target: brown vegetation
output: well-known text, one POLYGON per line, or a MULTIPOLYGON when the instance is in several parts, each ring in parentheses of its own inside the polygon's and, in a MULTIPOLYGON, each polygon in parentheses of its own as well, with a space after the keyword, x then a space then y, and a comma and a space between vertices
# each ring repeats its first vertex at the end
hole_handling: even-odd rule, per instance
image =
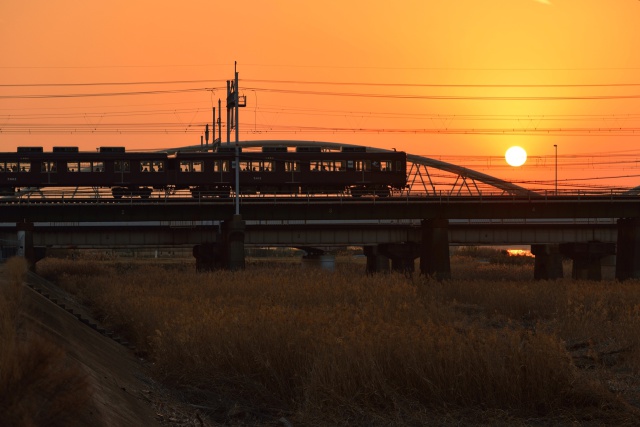
POLYGON ((50 342, 32 333, 25 324, 21 312, 23 304, 23 289, 22 285, 27 269, 27 262, 22 258, 11 258, 4 267, 4 274, 9 280, 0 285, 0 425, 13 426, 75 426, 76 415, 84 409, 90 398, 88 383, 85 376, 77 366, 70 365, 63 350, 50 342))
POLYGON ((394 274, 363 276, 363 265, 350 261, 339 264, 336 274, 279 263, 275 269, 249 263, 247 271, 195 274, 191 265, 157 266, 83 260, 46 260, 38 264, 39 272, 71 291, 92 306, 101 320, 136 344, 139 354, 153 360, 156 375, 220 422, 268 423, 281 417, 305 425, 505 424, 537 425, 567 423, 632 425, 640 422, 638 409, 640 354, 640 283, 632 282, 532 281, 531 262, 519 259, 516 266, 498 262, 480 263, 467 253, 452 259, 455 280, 440 283, 423 277, 394 274), (459 271, 474 274, 462 279, 459 271))

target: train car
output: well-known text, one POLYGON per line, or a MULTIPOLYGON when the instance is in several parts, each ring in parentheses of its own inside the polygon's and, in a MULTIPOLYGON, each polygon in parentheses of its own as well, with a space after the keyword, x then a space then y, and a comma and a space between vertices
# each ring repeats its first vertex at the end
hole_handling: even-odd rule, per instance
POLYGON ((79 187, 110 188, 114 197, 131 196, 149 197, 153 189, 162 189, 170 185, 169 174, 165 173, 167 163, 167 155, 163 153, 127 153, 123 147, 102 147, 95 152, 81 152, 75 147, 56 147, 50 152, 44 152, 41 147, 19 147, 17 152, 0 153, 0 194, 11 195, 19 188, 79 187))
MULTIPOLYGON (((180 152, 170 156, 165 153, 151 152, 128 152, 122 147, 102 147, 94 152, 81 152, 75 147, 56 147, 50 152, 44 152, 42 147, 19 147, 16 152, 0 153, 0 194, 13 196, 18 188, 79 187, 110 188, 114 198, 131 197, 149 198, 153 190, 171 191, 188 189, 194 197, 228 197, 235 191, 236 161, 234 147, 222 147, 218 152, 180 152)), ((406 186, 406 154, 402 152, 368 152, 362 147, 346 147, 341 151, 322 151, 320 147, 312 146, 290 150, 286 147, 265 147, 260 151, 242 151, 238 158, 240 193, 245 195, 266 194, 312 195, 317 194, 350 194, 355 197, 365 195, 386 196, 406 186)))
MULTIPOLYGON (((300 147, 295 151, 290 151, 285 147, 264 147, 262 151, 242 151, 239 156, 240 194, 350 194, 356 197, 364 195, 389 196, 391 191, 406 188, 406 152, 367 152, 363 149, 328 152, 321 151, 320 147, 300 147)), ((176 153, 175 160, 178 165, 176 183, 176 188, 189 188, 196 198, 204 195, 221 196, 229 196, 235 189, 235 153, 233 149, 212 153, 176 153)))

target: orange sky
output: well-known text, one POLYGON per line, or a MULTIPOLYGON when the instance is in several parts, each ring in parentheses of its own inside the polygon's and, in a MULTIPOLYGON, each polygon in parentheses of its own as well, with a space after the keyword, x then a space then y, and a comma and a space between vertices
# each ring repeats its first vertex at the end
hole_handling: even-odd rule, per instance
POLYGON ((563 186, 640 186, 640 57, 638 53, 640 2, 636 0, 471 0, 397 1, 359 0, 182 1, 128 1, 32 0, 0 2, 0 150, 13 151, 18 145, 75 145, 87 150, 104 145, 125 146, 129 149, 162 148, 198 144, 206 122, 211 122, 211 108, 226 97, 225 81, 233 78, 233 63, 238 60, 241 93, 247 96, 247 107, 240 111, 240 139, 297 139, 355 143, 408 151, 467 166, 492 175, 532 185, 531 181, 553 180, 556 144, 563 186), (523 167, 506 167, 503 154, 512 144, 524 147, 531 157, 523 167), (612 176, 626 176, 622 179, 601 179, 612 176))

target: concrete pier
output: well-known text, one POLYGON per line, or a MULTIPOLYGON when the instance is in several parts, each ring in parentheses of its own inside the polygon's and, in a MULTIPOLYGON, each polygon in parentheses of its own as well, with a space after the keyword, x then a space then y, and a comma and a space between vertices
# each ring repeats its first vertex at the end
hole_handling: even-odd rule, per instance
POLYGON ((26 259, 29 267, 33 271, 36 260, 35 259, 35 251, 33 241, 34 224, 30 222, 25 221, 23 222, 16 223, 18 245, 17 252, 17 256, 21 256, 26 259))
POLYGON ((533 244, 531 247, 531 253, 535 256, 534 267, 534 280, 553 280, 563 278, 563 274, 562 255, 558 244, 533 244))
POLYGON ((230 221, 225 221, 223 224, 223 235, 226 248, 228 255, 228 264, 227 268, 232 271, 240 270, 245 268, 244 234, 245 228, 245 223, 242 219, 241 215, 234 215, 230 221))
POLYGON ((193 255, 196 260, 196 272, 204 272, 217 270, 226 268, 226 258, 224 252, 223 245, 219 242, 215 242, 211 243, 205 243, 193 246, 193 255))
POLYGON ((420 256, 420 245, 412 242, 407 242, 403 243, 387 243, 378 245, 378 253, 383 256, 391 260, 391 268, 393 271, 400 272, 407 274, 412 274, 415 270, 415 259, 420 256))
POLYGON ((390 260, 387 256, 383 255, 380 251, 379 245, 372 245, 370 246, 364 246, 363 249, 364 254, 367 260, 366 269, 367 274, 373 274, 379 272, 390 272, 390 260))
POLYGON ((46 248, 41 246, 34 246, 34 240, 33 236, 34 232, 34 223, 26 221, 16 223, 18 248, 15 255, 24 257, 27 261, 29 270, 35 271, 35 264, 40 260, 44 258, 46 254, 46 248))
POLYGON ((572 279, 593 280, 602 280, 602 259, 616 253, 616 243, 592 242, 584 243, 566 243, 560 244, 560 252, 573 260, 572 275, 572 279))
POLYGON ((617 221, 618 234, 617 239, 616 264, 615 275, 617 280, 635 279, 640 278, 640 219, 636 218, 622 218, 617 221))
POLYGON ((422 232, 422 243, 420 253, 420 264, 421 274, 431 276, 439 280, 451 279, 451 272, 449 251, 448 230, 449 223, 447 219, 428 219, 421 222, 422 232))
POLYGON ((223 222, 221 233, 216 234, 216 241, 195 245, 193 249, 193 255, 196 259, 196 270, 200 272, 221 269, 226 269, 234 271, 240 270, 245 268, 244 236, 245 224, 240 215, 234 215, 231 220, 223 222))

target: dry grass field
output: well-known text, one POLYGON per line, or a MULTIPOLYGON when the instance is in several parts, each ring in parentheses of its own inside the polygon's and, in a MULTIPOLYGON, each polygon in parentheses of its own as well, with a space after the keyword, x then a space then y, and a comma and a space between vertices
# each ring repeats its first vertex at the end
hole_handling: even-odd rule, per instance
POLYGON ((363 260, 339 259, 334 273, 304 268, 281 260, 249 260, 245 272, 194 273, 193 261, 167 263, 118 260, 46 259, 37 264, 39 274, 59 284, 93 309, 97 318, 136 345, 138 355, 152 361, 156 378, 180 392, 184 399, 207 413, 213 422, 231 425, 526 425, 639 425, 640 417, 640 282, 534 281, 531 258, 509 258, 497 252, 459 251, 452 258, 452 281, 439 282, 417 275, 388 274, 364 275, 363 260))

